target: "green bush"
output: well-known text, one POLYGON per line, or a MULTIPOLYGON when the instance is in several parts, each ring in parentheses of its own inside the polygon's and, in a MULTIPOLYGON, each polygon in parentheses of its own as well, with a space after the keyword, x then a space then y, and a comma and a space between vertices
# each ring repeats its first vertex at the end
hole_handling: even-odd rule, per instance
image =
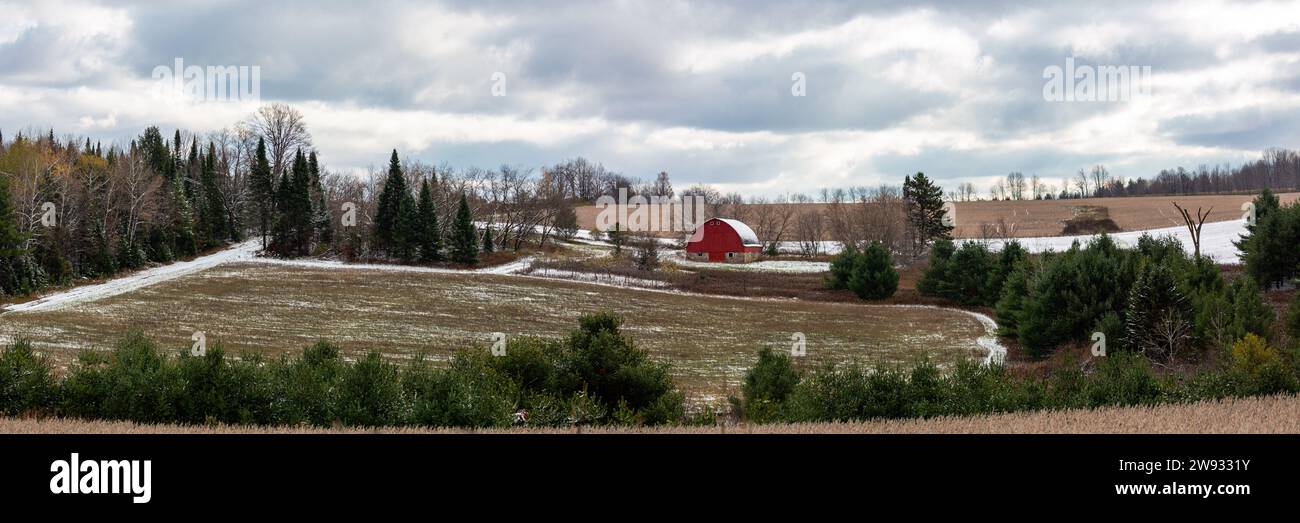
POLYGON ((55 382, 51 375, 51 367, 46 359, 34 353, 28 340, 21 339, 0 353, 0 415, 11 416, 50 411, 55 406, 58 390, 55 382))
POLYGON ((413 425, 456 427, 503 427, 512 424, 516 394, 512 382, 485 363, 482 357, 475 357, 467 353, 455 355, 448 369, 433 368, 423 357, 402 372, 402 387, 411 403, 409 421, 413 425))
POLYGON ((352 365, 344 366, 338 383, 337 396, 334 412, 340 422, 346 425, 371 426, 397 425, 404 417, 401 384, 398 378, 399 372, 396 365, 386 361, 377 352, 371 352, 352 365))
POLYGON ((339 356, 338 348, 325 341, 320 341, 304 350, 300 359, 283 358, 270 365, 271 386, 275 400, 272 406, 272 418, 276 424, 294 425, 307 424, 327 427, 338 418, 334 406, 337 401, 338 389, 344 365, 339 356))
POLYGON ((835 289, 848 289, 862 299, 883 299, 892 296, 897 289, 899 275, 893 266, 892 256, 888 249, 877 242, 873 242, 863 251, 849 244, 844 250, 833 258, 827 280, 827 287, 835 289))
POLYGON ((178 406, 185 386, 175 364, 159 353, 155 344, 140 332, 133 329, 107 357, 84 353, 78 364, 71 368, 64 384, 62 398, 63 412, 69 415, 90 419, 127 420, 143 423, 162 423, 178 421, 178 406))
POLYGON ((743 402, 740 406, 743 410, 746 418, 752 421, 762 422, 779 416, 778 407, 794 389, 799 382, 800 375, 793 365, 789 354, 775 352, 770 348, 763 348, 758 353, 758 362, 746 372, 744 384, 742 388, 743 402))
POLYGON ((178 361, 178 370, 182 385, 182 390, 177 402, 177 420, 183 423, 267 424, 272 421, 271 410, 272 398, 270 385, 258 358, 249 354, 242 362, 226 359, 224 349, 218 345, 207 350, 203 356, 191 356, 188 351, 183 351, 178 361))
POLYGON ((860 255, 848 281, 848 288, 861 299, 883 299, 892 296, 896 291, 900 276, 894 268, 892 256, 887 248, 877 242, 873 242, 860 255))

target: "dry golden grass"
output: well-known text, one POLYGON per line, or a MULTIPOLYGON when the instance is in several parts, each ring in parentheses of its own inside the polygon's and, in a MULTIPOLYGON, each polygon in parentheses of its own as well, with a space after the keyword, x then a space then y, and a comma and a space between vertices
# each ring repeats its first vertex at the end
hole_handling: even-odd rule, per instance
POLYGON ((345 356, 357 356, 372 349, 399 360, 423 352, 443 361, 459 348, 487 347, 491 334, 561 336, 576 328, 578 314, 608 309, 625 317, 625 331, 655 359, 670 363, 673 379, 692 404, 717 404, 738 388, 759 347, 789 350, 793 332, 806 335, 808 354, 799 364, 808 366, 856 359, 866 363, 912 364, 924 354, 940 365, 986 354, 975 341, 987 332, 977 319, 958 311, 789 300, 765 301, 619 288, 537 278, 475 274, 400 272, 239 263, 220 266, 115 296, 53 310, 4 314, 0 338, 24 336, 61 366, 69 363, 80 349, 110 347, 133 325, 172 351, 190 346, 193 331, 204 331, 209 347, 220 342, 232 355, 247 350, 273 355, 288 351, 295 353, 322 337, 341 345, 345 356))
MULTIPOLYGON (((581 433, 598 434, 904 434, 914 433, 959 434, 999 433, 1022 434, 1063 434, 1086 433, 1118 434, 1229 433, 1300 433, 1300 397, 1285 395, 1149 407, 1134 407, 1006 414, 988 416, 918 420, 887 420, 858 423, 828 423, 645 428, 584 428, 581 433)), ((558 434, 579 432, 572 429, 517 429, 481 430, 414 428, 386 428, 382 429, 342 428, 215 426, 143 425, 126 422, 94 422, 60 419, 45 420, 0 418, 0 434, 169 434, 182 433, 227 434, 283 434, 292 433, 325 434, 349 433, 450 434, 480 433, 529 434, 558 434)))
MULTIPOLYGON (((1207 221, 1222 221, 1238 219, 1242 216, 1241 205, 1253 199, 1254 195, 1197 195, 1106 198, 1093 198, 1080 200, 1000 201, 961 202, 956 204, 956 228, 953 234, 959 238, 978 238, 982 236, 981 223, 995 224, 1001 219, 1014 228, 1012 236, 1018 237, 1061 236, 1065 221, 1075 216, 1075 206, 1105 206, 1110 217, 1124 231, 1183 226, 1181 218, 1172 203, 1177 202, 1182 206, 1193 210, 1197 208, 1214 209, 1207 221)), ((593 228, 598 210, 594 205, 578 208, 579 226, 585 229, 593 228)), ((1286 193, 1278 196, 1283 204, 1295 201, 1300 197, 1300 193, 1286 193)), ((810 209, 821 209, 825 204, 770 204, 775 205, 796 205, 810 209)), ((799 240, 790 236, 787 240, 799 240)))

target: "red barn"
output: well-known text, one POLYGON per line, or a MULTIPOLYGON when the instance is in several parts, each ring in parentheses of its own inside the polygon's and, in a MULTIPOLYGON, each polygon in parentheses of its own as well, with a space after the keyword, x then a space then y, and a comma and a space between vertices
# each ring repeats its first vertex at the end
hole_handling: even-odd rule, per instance
POLYGON ((761 251, 762 245, 754 231, 742 222, 732 219, 714 218, 704 222, 688 241, 686 248, 687 258, 693 260, 716 262, 747 262, 757 257, 761 251))

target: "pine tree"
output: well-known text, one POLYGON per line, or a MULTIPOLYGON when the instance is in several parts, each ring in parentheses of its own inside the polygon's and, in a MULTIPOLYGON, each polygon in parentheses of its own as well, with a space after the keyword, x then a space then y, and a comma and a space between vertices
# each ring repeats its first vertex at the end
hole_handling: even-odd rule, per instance
POLYGON ((12 203, 8 177, 0 174, 0 295, 7 294, 20 294, 27 286, 22 283, 22 276, 18 266, 20 258, 25 254, 22 248, 23 238, 15 223, 16 215, 15 209, 12 203))
POLYGON ((427 263, 442 261, 442 249, 440 233, 437 221, 437 216, 428 181, 422 181, 417 210, 417 220, 419 224, 419 258, 421 262, 427 263))
POLYGON ((201 179, 205 203, 204 208, 204 219, 209 247, 229 239, 233 239, 233 226, 229 223, 222 193, 217 179, 218 177, 216 159, 215 144, 210 141, 207 155, 203 161, 201 179))
POLYGON ((418 259, 418 250, 420 243, 420 232, 421 228, 417 212, 417 205, 409 190, 400 195, 398 203, 396 229, 393 240, 393 254, 403 262, 410 263, 418 259))
POLYGON ((269 249, 277 255, 284 256, 288 254, 292 233, 292 228, 290 208, 291 203, 292 183, 287 171, 283 171, 275 188, 274 201, 275 214, 272 227, 272 237, 269 249))
POLYGON ((314 232, 318 241, 323 244, 328 244, 333 241, 332 218, 329 211, 327 199, 321 183, 320 169, 316 152, 312 151, 308 157, 308 168, 310 183, 310 192, 312 205, 311 209, 314 232))
POLYGON ((476 264, 478 260, 478 250, 477 237, 466 195, 462 193, 453 230, 452 243, 452 260, 458 263, 467 264, 476 264))
POLYGON ((396 150, 394 149, 391 156, 389 169, 377 203, 374 238, 377 248, 391 251, 397 232, 398 216, 403 194, 409 194, 396 150))
POLYGON ((897 288, 900 277, 893 266, 893 260, 889 250, 877 242, 872 242, 858 257, 847 283, 847 288, 861 299, 883 299, 892 296, 897 288))
POLYGON ((267 235, 270 229, 274 211, 274 204, 276 196, 275 186, 266 152, 264 140, 259 137, 254 163, 250 170, 249 177, 249 183, 252 196, 254 210, 257 214, 263 249, 267 249, 267 235))
POLYGON ((1176 356, 1180 349, 1190 344, 1194 336, 1194 327, 1189 319, 1194 316, 1189 299, 1178 287, 1169 268, 1158 263, 1146 266, 1131 289, 1128 304, 1125 343, 1130 347, 1151 355, 1162 356, 1171 360, 1176 356))
POLYGON ((494 251, 494 241, 492 235, 492 227, 484 227, 484 233, 481 252, 486 253, 490 253, 494 251))
POLYGON ((289 203, 292 227, 291 252, 295 255, 305 255, 309 254, 314 229, 311 215, 312 203, 310 196, 310 168, 305 155, 299 149, 294 160, 292 178, 289 197, 289 203))
POLYGON ((942 189, 933 183, 922 173, 918 172, 915 176, 906 178, 903 187, 903 197, 907 206, 908 220, 917 233, 918 253, 934 240, 951 239, 952 226, 944 224, 945 213, 942 189))

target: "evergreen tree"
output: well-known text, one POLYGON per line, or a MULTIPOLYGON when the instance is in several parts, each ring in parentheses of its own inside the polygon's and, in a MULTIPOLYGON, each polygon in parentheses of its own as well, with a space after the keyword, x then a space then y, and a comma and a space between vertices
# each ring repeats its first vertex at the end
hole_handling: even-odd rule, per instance
POLYGON ((888 298, 893 295, 897 288, 900 277, 894 268, 892 256, 888 249, 877 242, 872 242, 859 256, 847 283, 848 288, 861 299, 870 299, 875 300, 888 298))
POLYGON ((428 181, 422 181, 417 208, 417 219, 419 226, 419 258, 421 262, 426 263, 442 261, 442 244, 435 205, 432 197, 428 181))
POLYGON ((477 236, 473 222, 466 195, 462 193, 452 234, 451 255, 454 262, 465 264, 476 264, 478 252, 477 236))
POLYGON ((829 274, 826 280, 827 287, 834 289, 847 289, 849 280, 851 277, 854 269, 858 263, 861 254, 854 244, 848 242, 843 248, 840 253, 835 256, 830 263, 829 274))
POLYGON ((482 246, 482 253, 490 253, 494 251, 494 242, 492 234, 492 227, 485 227, 484 232, 482 246))
POLYGON ((919 172, 913 177, 906 177, 903 187, 903 197, 906 203, 908 220, 916 232, 918 243, 921 251, 932 241, 942 239, 951 239, 952 226, 944 224, 945 215, 942 188, 932 183, 923 173, 919 172))
POLYGON ((1188 298, 1178 287, 1171 271, 1164 264, 1148 264, 1133 286, 1128 301, 1125 344, 1144 353, 1173 359, 1181 348, 1188 346, 1194 337, 1194 326, 1189 319, 1193 317, 1193 312, 1188 298))
POLYGON ((1269 198, 1272 194, 1265 194, 1256 199, 1256 210, 1257 220, 1254 226, 1248 226, 1248 235, 1237 243, 1246 272, 1261 286, 1268 287, 1282 283, 1295 276, 1300 258, 1300 205, 1294 204, 1283 207, 1276 207, 1276 197, 1269 198))
POLYGON ((398 203, 396 229, 393 240, 393 254, 403 262, 410 263, 417 259, 422 228, 418 216, 417 204, 409 191, 404 191, 400 196, 398 203))
POLYGON ((267 237, 273 216, 276 195, 275 184, 266 152, 264 140, 259 137, 254 163, 250 168, 249 177, 249 184, 252 195, 254 211, 257 215, 263 248, 267 248, 267 237))
POLYGON ((8 176, 0 175, 0 295, 7 294, 20 294, 26 291, 29 286, 25 284, 21 266, 21 259, 25 253, 22 248, 23 238, 16 225, 16 212, 11 200, 8 176))
POLYGON ((308 157, 308 167, 310 187, 310 194, 312 205, 311 209, 314 232, 318 241, 323 244, 328 244, 333 241, 332 220, 329 210, 327 199, 321 183, 320 169, 316 152, 312 150, 308 157))
POLYGON ((218 181, 219 175, 217 171, 215 145, 210 141, 207 155, 203 163, 202 179, 202 186, 205 202, 205 223, 210 247, 226 240, 233 239, 234 235, 234 226, 229 222, 222 193, 218 181))
POLYGON ((397 228, 402 195, 409 193, 396 150, 394 149, 391 156, 389 169, 385 179, 383 188, 378 198, 374 233, 375 243, 377 248, 391 251, 397 234, 397 228))
POLYGON ((309 254, 314 229, 312 217, 312 202, 310 198, 310 168, 305 155, 299 149, 296 154, 293 166, 291 189, 289 203, 293 235, 292 234, 291 253, 300 256, 309 254))
POLYGON ((292 183, 288 171, 282 172, 276 185, 274 197, 276 211, 273 221, 271 242, 269 247, 271 251, 280 256, 288 255, 292 234, 292 227, 289 209, 292 191, 291 187, 292 183))

